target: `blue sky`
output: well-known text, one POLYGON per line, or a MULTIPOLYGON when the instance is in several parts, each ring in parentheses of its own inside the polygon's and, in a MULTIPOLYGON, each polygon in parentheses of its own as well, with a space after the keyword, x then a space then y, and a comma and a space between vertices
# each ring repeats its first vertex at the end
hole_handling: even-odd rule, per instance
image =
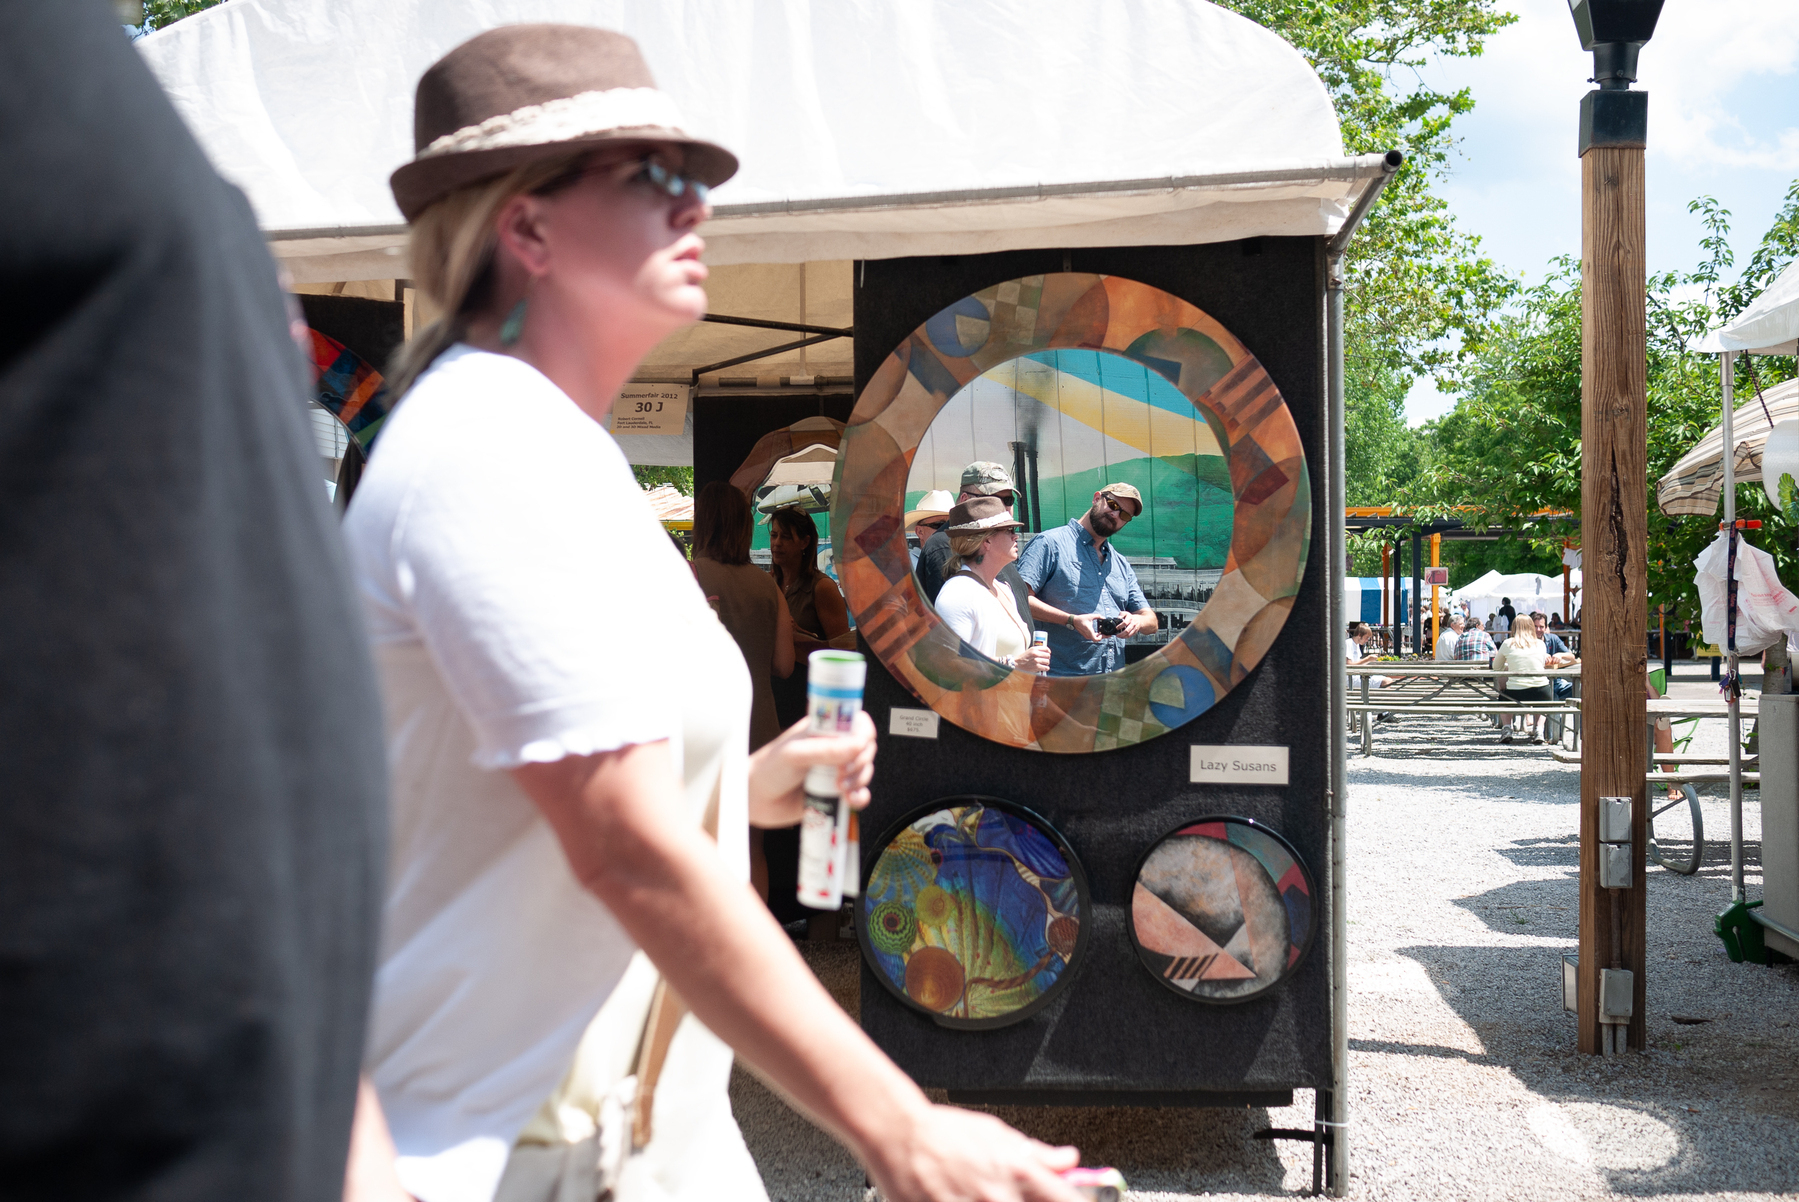
MULTIPOLYGON (((1740 269, 1766 229, 1792 179, 1799 178, 1799 0, 1667 0, 1654 39, 1642 50, 1637 87, 1649 93, 1647 248, 1649 271, 1691 267, 1698 261, 1701 226, 1685 207, 1698 194, 1714 195, 1732 214, 1732 243, 1740 269)), ((1438 89, 1471 88, 1477 108, 1456 123, 1461 149, 1439 189, 1464 229, 1481 236, 1484 250, 1510 273, 1539 281, 1551 257, 1579 253, 1579 161, 1576 155, 1578 105, 1590 85, 1591 57, 1580 50, 1566 0, 1501 0, 1520 20, 1489 42, 1485 56, 1471 60, 1439 60, 1421 70, 1423 81, 1438 89)), ((1408 396, 1407 419, 1413 426, 1448 411, 1453 402, 1423 379, 1408 396)), ((1410 85, 1409 72, 1394 79, 1398 90, 1410 85)))

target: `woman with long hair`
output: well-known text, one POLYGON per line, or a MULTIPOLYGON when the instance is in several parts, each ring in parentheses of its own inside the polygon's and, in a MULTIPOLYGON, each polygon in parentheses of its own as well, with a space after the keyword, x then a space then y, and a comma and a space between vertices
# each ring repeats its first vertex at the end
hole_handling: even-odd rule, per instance
POLYGON ((846 604, 836 583, 817 567, 818 533, 812 518, 797 509, 787 508, 774 511, 769 518, 771 574, 782 590, 792 619, 796 651, 803 654, 826 647, 843 645, 850 628, 846 604))
MULTIPOLYGON (((1553 701, 1553 691, 1548 678, 1539 674, 1545 669, 1549 654, 1544 642, 1538 637, 1533 619, 1526 615, 1518 615, 1511 622, 1509 637, 1499 646, 1495 656, 1495 670, 1507 674, 1506 686, 1501 692, 1502 699, 1520 703, 1553 701)), ((1529 719, 1529 741, 1534 744, 1543 742, 1538 726, 1542 715, 1533 714, 1515 716, 1529 719)), ((1500 741, 1507 744, 1513 741, 1512 715, 1508 715, 1500 741)))
POLYGON ((629 38, 582 26, 512 25, 480 35, 430 67, 418 86, 414 159, 393 176, 395 199, 413 227, 412 278, 442 315, 408 343, 394 374, 398 404, 346 516, 345 532, 383 687, 394 798, 384 931, 347 1194, 444 1202, 595 1195, 596 1163, 624 1158, 616 1198, 759 1198, 763 1194, 724 1092, 734 1051, 858 1155, 887 1199, 1076 1199, 1058 1175, 1078 1154, 1029 1141, 994 1118, 933 1105, 828 996, 747 886, 747 825, 796 822, 807 768, 831 765, 850 804, 865 805, 875 743, 866 716, 851 736, 808 738, 798 726, 749 756, 751 687, 742 657, 651 512, 602 418, 649 349, 706 311, 699 223, 707 216, 706 191, 736 169, 730 153, 687 134, 629 38), (562 1161, 568 1176, 532 1192, 514 1141, 554 1089, 639 946, 690 1010, 648 1008, 664 1017, 639 1080, 666 1086, 650 1095, 607 1093, 562 1161))

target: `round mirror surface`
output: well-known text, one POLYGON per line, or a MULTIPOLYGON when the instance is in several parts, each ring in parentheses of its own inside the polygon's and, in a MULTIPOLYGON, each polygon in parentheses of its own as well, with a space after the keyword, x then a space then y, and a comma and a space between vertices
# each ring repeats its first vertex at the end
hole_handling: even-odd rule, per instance
POLYGON ((1308 469, 1294 422, 1273 380, 1235 337, 1199 309, 1160 289, 1116 277, 1063 273, 1007 281, 951 304, 924 323, 885 360, 862 393, 843 438, 831 518, 840 578, 860 630, 882 662, 919 700, 962 728, 1011 746, 1068 753, 1111 749, 1154 738, 1203 714, 1257 665, 1282 627, 1303 579, 1311 529, 1308 469), (957 498, 972 492, 1001 499, 1011 512, 989 511, 980 530, 930 532, 957 498), (1028 652, 1039 631, 1048 643, 1047 663, 1028 652))

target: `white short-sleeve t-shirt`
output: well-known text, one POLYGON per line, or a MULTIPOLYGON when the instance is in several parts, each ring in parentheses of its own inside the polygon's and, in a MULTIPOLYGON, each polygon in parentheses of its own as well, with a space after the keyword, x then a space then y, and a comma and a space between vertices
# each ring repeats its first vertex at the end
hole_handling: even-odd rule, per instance
POLYGON ((1016 658, 1030 648, 1028 629, 1016 611, 1016 603, 1010 589, 1002 586, 996 594, 973 576, 958 573, 945 581, 934 603, 939 617, 955 633, 984 655, 994 659, 1016 658))
MULTIPOLYGON (((382 945, 367 1062, 399 1151, 402 1184, 425 1202, 484 1202, 492 1196, 518 1132, 562 1078, 586 1027, 626 969, 635 946, 608 911, 576 881, 552 829, 504 769, 667 739, 683 777, 688 818, 697 823, 720 780, 719 844, 731 871, 747 879, 747 749, 751 686, 741 657, 654 515, 615 441, 546 377, 518 359, 457 346, 440 357, 389 418, 344 523, 382 686, 392 778, 392 835, 382 945)), ((722 1105, 731 1053, 714 1039, 707 1063, 722 1105)))

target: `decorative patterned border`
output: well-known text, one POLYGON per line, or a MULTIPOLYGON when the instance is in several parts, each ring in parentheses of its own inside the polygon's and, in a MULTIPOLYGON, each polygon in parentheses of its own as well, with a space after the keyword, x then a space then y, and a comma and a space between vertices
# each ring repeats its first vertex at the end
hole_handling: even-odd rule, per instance
POLYGON ((918 328, 881 364, 859 398, 843 438, 835 479, 832 532, 838 574, 859 629, 880 660, 919 700, 961 728, 1010 746, 1060 753, 1081 753, 1132 745, 1169 732, 1209 709, 1258 664, 1281 629, 1303 578, 1310 537, 1309 475, 1299 435, 1279 390, 1258 361, 1223 326, 1189 303, 1140 281, 1082 273, 1056 273, 1003 282, 954 303, 918 328), (1228 458, 1235 506, 1231 549, 1220 584, 1191 625, 1153 655, 1116 672, 1092 677, 1047 677, 1012 671, 967 649, 918 593, 903 530, 904 496, 913 454, 936 413, 965 385, 991 368, 1024 354, 1055 348, 1097 349, 1127 357, 1165 376, 1204 415, 1228 458), (1232 365, 1221 373, 1193 333, 1223 349, 1232 365))

